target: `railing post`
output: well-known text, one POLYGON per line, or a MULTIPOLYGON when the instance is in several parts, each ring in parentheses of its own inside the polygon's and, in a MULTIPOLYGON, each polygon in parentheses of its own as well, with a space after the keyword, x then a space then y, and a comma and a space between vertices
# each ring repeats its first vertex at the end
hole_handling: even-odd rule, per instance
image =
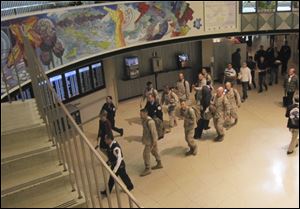
POLYGON ((95 165, 96 167, 94 157, 91 151, 89 149, 91 160, 91 164, 92 168, 95 181, 96 185, 96 188, 98 199, 99 204, 100 208, 104 208, 103 207, 102 201, 100 196, 98 196, 99 193, 97 192, 100 192, 99 184, 100 186, 99 180, 97 176, 97 174, 95 170, 95 165))
POLYGON ((80 135, 79 137, 81 148, 82 153, 84 162, 84 167, 86 172, 88 185, 88 189, 91 196, 91 201, 93 209, 95 206, 95 202, 93 196, 91 181, 91 178, 90 173, 87 166, 87 162, 85 148, 84 144, 83 139, 80 135))
POLYGON ((104 170, 102 163, 101 165, 103 176, 105 186, 107 195, 107 197, 109 208, 112 208, 111 198, 109 190, 107 177, 105 172, 105 168, 104 170))
POLYGON ((84 180, 84 176, 83 172, 81 168, 81 164, 82 164, 80 159, 80 155, 77 142, 77 138, 75 130, 73 126, 73 124, 71 124, 71 127, 70 132, 73 140, 73 144, 75 149, 75 153, 77 153, 75 155, 76 159, 79 172, 80 176, 81 182, 85 196, 87 202, 88 202, 87 197, 87 187, 84 180))
POLYGON ((115 182, 115 186, 116 194, 117 198, 118 208, 122 208, 121 200, 120 197, 120 193, 119 186, 118 182, 115 182))
MULTIPOLYGON (((71 145, 70 140, 70 133, 69 135, 70 130, 68 122, 66 117, 64 113, 63 116, 63 124, 65 124, 65 141, 66 139, 65 146, 68 148, 70 156, 71 166, 72 169, 74 174, 76 184, 78 195, 78 199, 81 199, 82 197, 79 186, 79 182, 78 175, 75 169, 75 162, 71 145)), ((69 171, 71 170, 69 167, 69 171)))

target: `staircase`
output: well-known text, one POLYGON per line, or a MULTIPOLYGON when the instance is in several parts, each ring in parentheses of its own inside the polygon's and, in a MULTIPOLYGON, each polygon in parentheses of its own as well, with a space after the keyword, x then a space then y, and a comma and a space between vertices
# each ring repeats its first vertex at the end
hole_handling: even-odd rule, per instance
POLYGON ((5 207, 10 208, 30 207, 37 208, 37 207, 78 208, 87 207, 84 198, 78 199, 77 192, 71 192, 72 189, 70 184, 68 172, 63 172, 63 167, 59 166, 56 148, 49 139, 46 127, 38 112, 35 100, 31 99, 32 100, 18 101, 10 103, 1 103, 1 208, 5 207))

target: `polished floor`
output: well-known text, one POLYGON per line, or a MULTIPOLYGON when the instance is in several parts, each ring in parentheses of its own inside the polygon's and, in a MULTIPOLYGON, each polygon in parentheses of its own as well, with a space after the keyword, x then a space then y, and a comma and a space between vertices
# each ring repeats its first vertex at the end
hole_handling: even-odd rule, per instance
MULTIPOLYGON (((161 141, 159 141, 159 148, 164 168, 154 172, 149 176, 141 178, 139 174, 143 171, 144 167, 142 155, 143 147, 141 140, 142 129, 139 117, 139 98, 119 103, 117 118, 117 125, 125 129, 125 135, 117 138, 123 149, 125 160, 127 164, 127 170, 135 185, 134 196, 146 207, 270 207, 299 207, 299 150, 290 156, 285 155, 292 135, 286 127, 285 109, 281 105, 283 89, 282 91, 282 81, 279 85, 270 87, 268 91, 260 94, 253 90, 249 92, 249 98, 239 110, 239 124, 226 132, 225 140, 221 143, 215 143, 212 139, 216 136, 214 128, 204 132, 202 141, 197 141, 199 148, 198 156, 186 157, 184 154, 187 148, 184 138, 183 121, 179 121, 179 125, 161 141)), ((84 125, 84 130, 89 139, 95 144, 98 130, 98 119, 84 125)))

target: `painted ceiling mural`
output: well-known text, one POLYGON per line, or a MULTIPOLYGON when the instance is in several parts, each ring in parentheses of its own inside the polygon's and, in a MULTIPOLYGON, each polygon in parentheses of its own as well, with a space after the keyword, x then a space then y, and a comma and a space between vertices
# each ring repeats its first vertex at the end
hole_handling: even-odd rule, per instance
MULTIPOLYGON (((91 56, 95 54, 104 53, 111 50, 141 43, 184 36, 188 35, 192 28, 199 31, 202 26, 201 17, 195 17, 193 9, 187 1, 158 1, 156 2, 140 2, 110 5, 105 5, 93 7, 52 12, 14 19, 1 22, 1 68, 4 69, 5 78, 9 89, 17 85, 17 80, 14 68, 17 69, 21 82, 25 81, 30 78, 25 69, 26 58, 24 56, 23 41, 21 35, 21 27, 29 38, 45 70, 46 71, 85 57, 91 56)), ((1 94, 4 93, 5 86, 1 79, 1 94)))

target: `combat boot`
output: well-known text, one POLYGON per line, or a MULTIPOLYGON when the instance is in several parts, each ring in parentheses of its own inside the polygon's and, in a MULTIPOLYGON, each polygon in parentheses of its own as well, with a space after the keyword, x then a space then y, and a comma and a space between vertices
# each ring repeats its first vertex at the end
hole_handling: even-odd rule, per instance
POLYGON ((151 169, 150 168, 146 168, 140 175, 142 177, 146 176, 151 174, 151 169))
POLYGON ((152 170, 162 169, 163 167, 161 161, 157 161, 157 165, 153 167, 152 166, 152 170))

